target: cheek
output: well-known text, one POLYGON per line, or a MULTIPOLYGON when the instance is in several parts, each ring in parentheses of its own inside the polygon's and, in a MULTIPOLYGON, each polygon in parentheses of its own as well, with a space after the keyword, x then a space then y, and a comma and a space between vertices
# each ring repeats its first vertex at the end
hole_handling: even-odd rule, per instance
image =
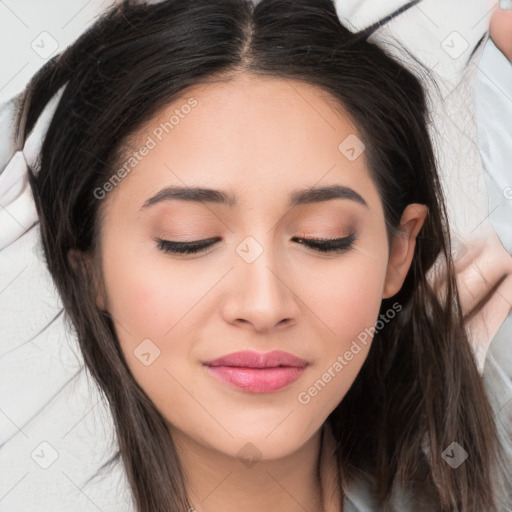
POLYGON ((180 369, 188 358, 188 350, 197 320, 197 312, 200 308, 193 309, 211 286, 205 276, 202 285, 200 279, 194 279, 178 265, 169 264, 166 258, 152 258, 145 250, 124 250, 106 247, 103 268, 108 305, 108 310, 112 316, 118 340, 128 365, 135 379, 148 394, 155 403, 161 406, 175 401, 174 397, 180 394, 169 371, 174 374, 173 361, 180 361, 180 369))
POLYGON ((367 270, 359 273, 354 268, 351 272, 341 275, 336 285, 330 288, 318 286, 315 291, 318 295, 318 315, 328 328, 322 338, 322 350, 319 354, 321 361, 319 370, 323 372, 332 367, 333 363, 341 356, 343 360, 343 378, 337 379, 338 387, 337 395, 345 393, 357 374, 365 359, 373 338, 373 331, 379 312, 381 304, 382 272, 367 270))
POLYGON ((122 251, 115 248, 105 250, 105 256, 103 265, 105 285, 107 292, 108 309, 119 326, 122 339, 130 343, 140 342, 142 338, 162 339, 194 306, 200 296, 206 293, 208 285, 208 279, 192 279, 190 273, 185 271, 181 263, 169 263, 165 257, 150 255, 151 249, 133 247, 122 251))
POLYGON ((128 365, 135 378, 156 403, 167 403, 169 398, 162 390, 172 382, 170 372, 184 382, 188 370, 194 362, 192 350, 202 328, 213 314, 212 291, 228 267, 206 265, 170 259, 155 250, 150 244, 143 246, 128 242, 124 244, 104 245, 103 272, 107 294, 108 310, 112 316, 117 336, 128 365))
POLYGON ((373 266, 355 265, 348 269, 342 269, 338 274, 334 273, 324 280, 322 287, 322 281, 318 281, 314 291, 318 294, 318 302, 322 304, 321 308, 325 317, 329 319, 333 329, 339 337, 345 338, 353 328, 367 327, 373 323, 380 307, 384 275, 384 271, 376 264, 373 266))
POLYGON ((315 278, 304 283, 301 295, 307 298, 307 302, 313 312, 312 321, 322 327, 317 330, 318 351, 314 370, 301 388, 298 400, 312 416, 329 414, 341 401, 357 377, 370 349, 382 299, 382 293, 387 265, 387 253, 383 251, 371 253, 355 253, 342 264, 341 260, 328 266, 324 264, 315 274, 315 278))
POLYGON ((383 250, 370 252, 358 252, 341 256, 340 261, 334 260, 318 265, 314 273, 314 279, 302 280, 300 294, 311 309, 314 315, 321 320, 327 328, 329 341, 327 348, 335 346, 340 347, 347 343, 361 332, 375 324, 381 304, 387 266, 387 253, 383 250))

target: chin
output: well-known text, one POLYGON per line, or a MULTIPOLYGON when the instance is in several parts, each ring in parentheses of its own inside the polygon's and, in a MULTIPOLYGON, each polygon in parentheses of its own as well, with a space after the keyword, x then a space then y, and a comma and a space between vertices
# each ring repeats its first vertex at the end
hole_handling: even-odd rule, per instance
POLYGON ((287 457, 303 447, 311 438, 320 427, 309 432, 302 431, 298 426, 290 423, 289 427, 285 430, 279 423, 282 418, 270 428, 266 425, 256 426, 250 427, 246 424, 237 431, 232 428, 231 433, 234 437, 227 440, 225 444, 216 448, 228 455, 239 459, 248 456, 258 457, 261 460, 275 460, 287 457))

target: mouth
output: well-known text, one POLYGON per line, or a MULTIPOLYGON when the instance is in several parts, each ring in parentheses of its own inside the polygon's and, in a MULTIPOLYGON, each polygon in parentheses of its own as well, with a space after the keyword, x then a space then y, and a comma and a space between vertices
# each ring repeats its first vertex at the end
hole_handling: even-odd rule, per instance
POLYGON ((275 351, 264 353, 260 353, 252 351, 242 351, 211 360, 203 363, 211 375, 221 381, 227 383, 245 391, 255 393, 266 393, 276 391, 284 388, 299 378, 310 363, 287 352, 275 351))
POLYGON ((265 393, 280 390, 298 379, 305 369, 305 367, 280 367, 259 369, 238 367, 220 366, 213 367, 207 365, 207 369, 213 376, 222 381, 233 385, 242 390, 255 393, 265 393))

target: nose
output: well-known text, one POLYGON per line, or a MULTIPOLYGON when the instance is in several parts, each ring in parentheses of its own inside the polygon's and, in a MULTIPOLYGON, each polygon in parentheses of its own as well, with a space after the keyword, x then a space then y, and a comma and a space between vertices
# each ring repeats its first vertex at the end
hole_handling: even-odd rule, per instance
POLYGON ((300 300, 294 289, 294 280, 283 261, 279 262, 275 252, 269 244, 265 244, 262 253, 253 261, 249 263, 236 255, 228 293, 222 307, 222 313, 224 318, 228 323, 257 332, 269 332, 296 324, 300 311, 299 304, 300 300))

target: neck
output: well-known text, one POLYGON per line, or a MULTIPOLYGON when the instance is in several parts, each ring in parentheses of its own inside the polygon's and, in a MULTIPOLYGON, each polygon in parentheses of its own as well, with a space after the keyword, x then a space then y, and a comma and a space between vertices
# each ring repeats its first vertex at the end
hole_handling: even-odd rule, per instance
POLYGON ((282 458, 269 460, 263 458, 250 462, 229 456, 197 442, 181 431, 171 427, 171 431, 184 473, 191 503, 197 512, 262 512, 274 512, 285 510, 289 512, 319 511, 324 510, 322 495, 330 499, 326 505, 328 512, 339 512, 339 498, 335 491, 334 458, 323 460, 322 429, 318 430, 305 444, 292 453, 282 458), (325 484, 323 475, 327 476, 325 484))

